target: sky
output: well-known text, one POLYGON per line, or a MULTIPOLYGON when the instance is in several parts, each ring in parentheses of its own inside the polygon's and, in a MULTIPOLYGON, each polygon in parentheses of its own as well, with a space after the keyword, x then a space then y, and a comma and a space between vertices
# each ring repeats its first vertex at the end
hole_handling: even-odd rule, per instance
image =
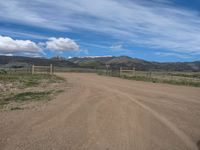
POLYGON ((75 57, 96 56, 120 56, 124 55, 136 58, 144 59, 150 61, 168 62, 179 61, 200 61, 200 0, 55 0, 4 0, 0 0, 0 55, 16 56, 49 57, 59 56, 67 58, 75 57))

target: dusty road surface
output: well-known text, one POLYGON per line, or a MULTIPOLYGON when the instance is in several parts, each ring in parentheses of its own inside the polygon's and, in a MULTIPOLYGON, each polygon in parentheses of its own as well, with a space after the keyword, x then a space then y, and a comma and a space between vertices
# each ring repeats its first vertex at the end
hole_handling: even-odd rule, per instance
POLYGON ((27 109, 25 110, 0 112, 0 149, 3 150, 198 150, 198 145, 200 145, 200 88, 186 87, 133 81, 116 78, 100 76, 93 74, 67 73, 65 74, 58 74, 68 79, 68 87, 65 88, 66 91, 53 100, 46 104, 34 109, 27 109))

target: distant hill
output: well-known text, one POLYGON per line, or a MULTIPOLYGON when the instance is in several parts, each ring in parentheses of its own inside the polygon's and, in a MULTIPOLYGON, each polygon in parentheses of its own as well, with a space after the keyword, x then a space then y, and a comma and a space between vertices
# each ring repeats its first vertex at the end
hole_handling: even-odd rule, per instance
POLYGON ((200 61, 192 62, 177 62, 167 63, 151 62, 140 59, 128 57, 129 56, 111 57, 75 57, 70 59, 66 59, 61 57, 55 57, 50 59, 44 58, 33 58, 29 57, 13 56, 0 56, 0 66, 15 67, 24 67, 32 65, 32 64, 37 65, 42 65, 46 66, 52 64, 55 66, 60 67, 77 68, 104 69, 107 63, 111 68, 115 69, 119 69, 121 66, 125 68, 130 69, 134 67, 137 70, 146 71, 150 70, 171 71, 200 71, 200 61))
POLYGON ((105 68, 106 63, 107 64, 111 66, 112 68, 119 69, 121 66, 125 68, 129 68, 130 69, 134 67, 137 70, 142 70, 146 71, 151 70, 170 71, 200 71, 200 61, 192 62, 179 62, 167 63, 151 62, 140 59, 128 57, 129 56, 122 56, 118 57, 88 57, 78 58, 76 57, 68 60, 82 67, 91 68, 105 68))
POLYGON ((49 66, 47 65, 53 64, 54 66, 63 67, 78 67, 78 65, 74 63, 73 62, 58 58, 46 59, 48 58, 33 58, 29 57, 15 56, 0 56, 0 66, 17 67, 25 67, 33 64, 36 65, 49 66))

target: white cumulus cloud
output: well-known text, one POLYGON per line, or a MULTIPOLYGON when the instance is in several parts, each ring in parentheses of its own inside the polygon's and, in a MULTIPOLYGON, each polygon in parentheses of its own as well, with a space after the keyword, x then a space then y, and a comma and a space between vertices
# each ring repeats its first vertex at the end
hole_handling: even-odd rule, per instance
POLYGON ((75 51, 79 50, 79 46, 74 40, 67 38, 50 38, 49 41, 46 42, 46 48, 50 50, 59 51, 75 51))
POLYGON ((29 40, 17 40, 10 38, 12 37, 5 36, 1 36, 0 34, 0 53, 3 54, 25 54, 27 53, 36 55, 34 54, 41 54, 43 53, 41 48, 34 42, 29 40))
POLYGON ((123 49, 123 45, 121 44, 115 44, 110 47, 112 49, 123 49))

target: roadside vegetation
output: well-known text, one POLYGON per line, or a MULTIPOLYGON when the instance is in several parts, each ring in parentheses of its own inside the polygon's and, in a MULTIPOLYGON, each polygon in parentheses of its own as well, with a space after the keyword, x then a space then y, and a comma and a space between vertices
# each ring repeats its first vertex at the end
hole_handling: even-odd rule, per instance
POLYGON ((196 72, 155 72, 141 71, 137 71, 129 73, 122 73, 120 76, 120 72, 118 70, 110 71, 103 70, 99 70, 97 73, 100 75, 105 75, 109 76, 118 77, 125 79, 140 81, 143 81, 157 83, 164 83, 176 85, 191 86, 196 87, 200 87, 200 73, 196 72))
POLYGON ((59 93, 62 92, 61 86, 59 85, 64 84, 65 84, 65 80, 62 78, 55 75, 45 74, 33 74, 33 75, 29 73, 13 73, 4 70, 0 70, 0 109, 5 109, 16 110, 23 109, 25 105, 26 105, 31 102, 47 101, 59 93))

